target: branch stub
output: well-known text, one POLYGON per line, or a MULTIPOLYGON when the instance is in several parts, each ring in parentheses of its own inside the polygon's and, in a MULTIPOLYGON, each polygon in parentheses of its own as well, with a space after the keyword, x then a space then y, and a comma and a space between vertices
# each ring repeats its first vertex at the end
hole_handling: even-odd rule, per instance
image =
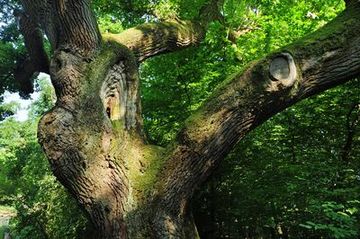
POLYGON ((293 57, 288 53, 281 53, 273 58, 270 63, 269 72, 270 72, 271 80, 275 81, 279 81, 285 86, 290 86, 294 84, 297 74, 296 66, 293 57))

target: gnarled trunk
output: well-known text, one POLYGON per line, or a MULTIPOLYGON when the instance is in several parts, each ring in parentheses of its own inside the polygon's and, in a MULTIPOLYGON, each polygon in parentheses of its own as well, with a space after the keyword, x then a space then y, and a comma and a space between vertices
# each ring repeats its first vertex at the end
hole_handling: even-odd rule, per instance
MULTIPOLYGON (((138 63, 151 56, 197 44, 202 38, 204 24, 197 22, 176 22, 142 25, 118 35, 106 35, 102 42, 88 0, 50 1, 23 1, 25 9, 38 25, 46 32, 54 50, 49 70, 57 96, 56 106, 41 119, 39 126, 39 140, 48 158, 55 175, 79 202, 95 226, 99 238, 197 238, 198 236, 189 205, 195 190, 199 188, 234 145, 252 129, 276 113, 304 98, 351 79, 360 74, 360 3, 354 1, 345 12, 327 26, 299 42, 250 65, 244 72, 238 74, 223 84, 188 121, 179 134, 177 141, 167 149, 147 144, 142 131, 141 108, 139 93, 138 63), (36 8, 41 8, 46 14, 39 16, 36 8)), ((33 60, 40 58, 34 54, 33 60)))
MULTIPOLYGON (((99 238, 157 238, 161 234, 166 239, 169 235, 167 230, 157 231, 152 230, 160 221, 165 223, 168 219, 152 208, 151 190, 156 183, 155 179, 160 162, 166 158, 162 148, 146 144, 142 131, 142 125, 140 113, 139 81, 135 59, 131 52, 124 46, 112 44, 104 44, 99 51, 90 62, 73 52, 57 51, 52 59, 50 71, 57 96, 56 106, 41 119, 39 126, 39 139, 50 162, 54 174, 60 181, 76 198, 84 208, 99 234, 99 238)), ((178 231, 171 232, 174 238, 182 238, 186 235, 197 234, 190 212, 179 215, 177 221, 186 232, 178 231)))

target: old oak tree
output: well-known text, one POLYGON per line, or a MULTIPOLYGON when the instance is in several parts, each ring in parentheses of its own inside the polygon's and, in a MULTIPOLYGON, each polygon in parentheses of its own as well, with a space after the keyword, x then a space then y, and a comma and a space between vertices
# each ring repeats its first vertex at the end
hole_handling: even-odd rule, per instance
POLYGON ((57 96, 56 106, 42 117, 38 130, 38 138, 49 160, 54 174, 79 202, 96 229, 99 238, 198 238, 197 232, 189 205, 195 190, 208 178, 219 163, 248 132, 278 112, 301 100, 359 76, 360 70, 360 1, 347 1, 345 10, 335 19, 314 33, 263 58, 250 64, 245 70, 234 75, 216 89, 210 98, 189 118, 173 143, 165 148, 148 144, 143 130, 139 86, 138 68, 140 63, 150 57, 196 45, 204 39, 209 22, 221 19, 220 1, 210 0, 202 7, 198 17, 194 21, 184 20, 160 21, 140 25, 117 34, 100 34, 90 0, 21 0, 22 8, 14 12, 19 21, 19 27, 24 39, 29 58, 15 71, 15 78, 28 88, 32 87, 28 81, 35 72, 49 73, 57 96), (45 35, 51 46, 52 52, 50 57, 44 47, 45 35))

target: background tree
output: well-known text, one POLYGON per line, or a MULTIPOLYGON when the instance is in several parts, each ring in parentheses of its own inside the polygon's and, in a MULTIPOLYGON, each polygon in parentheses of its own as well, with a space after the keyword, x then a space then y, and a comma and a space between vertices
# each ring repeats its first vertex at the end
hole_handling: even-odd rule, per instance
MULTIPOLYGON (((26 79, 38 70, 50 72, 58 100, 55 108, 43 117, 39 129, 40 140, 52 166, 54 173, 82 205, 103 238, 142 237, 166 238, 171 237, 197 237, 188 205, 196 188, 204 182, 232 147, 252 129, 277 112, 302 99, 325 89, 353 78, 359 74, 358 51, 358 3, 354 2, 331 23, 315 33, 252 64, 223 83, 184 124, 175 142, 165 150, 146 143, 142 129, 136 63, 163 52, 176 50, 195 44, 202 40, 209 21, 216 19, 221 24, 227 24, 219 13, 217 3, 199 3, 197 8, 201 14, 198 21, 180 21, 171 3, 143 15, 145 20, 171 18, 170 22, 141 25, 123 32, 118 35, 104 34, 105 42, 101 42, 95 19, 87 1, 50 2, 22 1, 25 12, 17 12, 29 57, 13 76, 19 79, 26 79), (50 68, 42 42, 40 28, 44 30, 53 50, 50 68)), ((228 39, 233 39, 236 32, 231 31, 228 39)), ((180 16, 184 18, 194 18, 192 14, 180 16)), ((253 7, 254 14, 259 9, 253 7)), ((137 10, 150 9, 146 7, 137 10)))

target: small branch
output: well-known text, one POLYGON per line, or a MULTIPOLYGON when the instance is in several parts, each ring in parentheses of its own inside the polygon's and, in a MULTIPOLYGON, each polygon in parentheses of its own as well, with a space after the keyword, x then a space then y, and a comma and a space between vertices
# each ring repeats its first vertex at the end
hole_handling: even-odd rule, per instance
POLYGON ((254 30, 251 28, 243 28, 245 29, 235 30, 229 30, 228 36, 228 40, 232 42, 234 44, 236 44, 237 39, 242 36, 254 30))
POLYGON ((220 10, 224 3, 224 0, 211 0, 200 9, 199 18, 201 23, 204 28, 207 28, 208 24, 213 21, 218 21, 224 24, 225 20, 223 15, 222 15, 220 10))
POLYGON ((345 0, 345 4, 347 8, 348 7, 353 4, 357 2, 359 0, 345 0))

